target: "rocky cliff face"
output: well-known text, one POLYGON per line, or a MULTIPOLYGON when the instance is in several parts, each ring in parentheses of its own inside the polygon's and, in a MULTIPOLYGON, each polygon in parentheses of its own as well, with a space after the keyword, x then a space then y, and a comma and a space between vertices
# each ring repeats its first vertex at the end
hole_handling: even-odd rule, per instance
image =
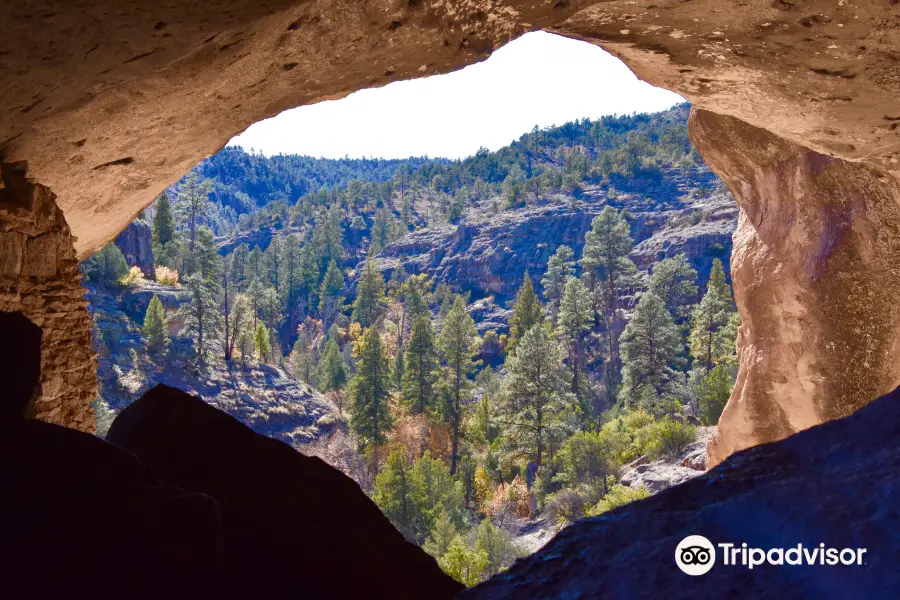
MULTIPOLYGON (((514 297, 527 271, 538 285, 549 259, 560 245, 570 245, 579 259, 593 218, 607 205, 628 210, 632 236, 636 244, 632 257, 637 264, 645 269, 657 261, 684 252, 705 283, 714 258, 719 258, 727 265, 730 257, 731 237, 737 222, 737 210, 731 195, 719 188, 717 179, 706 167, 697 167, 684 174, 672 170, 666 171, 665 186, 641 186, 621 191, 609 186, 588 186, 580 199, 558 197, 541 205, 503 212, 492 216, 474 213, 460 225, 418 230, 385 247, 376 260, 388 277, 394 269, 402 268, 408 273, 425 273, 458 291, 471 291, 473 300, 493 295, 500 306, 514 297)), ((496 312, 480 307, 476 313, 496 321, 496 312)))
MULTIPOLYGON (((99 358, 98 378, 100 398, 95 405, 98 413, 98 433, 103 434, 113 417, 147 390, 161 383, 186 391, 237 418, 255 431, 298 447, 315 440, 334 425, 333 410, 320 394, 279 368, 266 365, 244 365, 237 361, 230 367, 217 356, 200 368, 193 359, 190 341, 173 337, 168 354, 164 356, 148 354, 140 326, 150 299, 157 294, 171 317, 182 300, 177 289, 157 284, 149 284, 124 294, 122 298, 89 287, 88 297, 94 324, 94 345, 99 358)), ((179 327, 170 323, 170 333, 174 335, 179 327)))
POLYGON ((149 223, 141 219, 135 219, 114 241, 116 245, 122 252, 129 266, 138 266, 146 278, 155 279, 155 269, 153 252, 152 229, 149 223))
POLYGON ((900 289, 900 272, 895 259, 900 253, 900 186, 892 176, 865 165, 843 161, 788 142, 732 118, 697 110, 690 119, 692 140, 735 193, 741 208, 732 264, 736 301, 743 317, 738 343, 740 367, 737 385, 719 423, 719 431, 709 448, 710 463, 717 463, 736 450, 781 438, 824 421, 846 416, 900 384, 900 314, 895 308, 900 289))

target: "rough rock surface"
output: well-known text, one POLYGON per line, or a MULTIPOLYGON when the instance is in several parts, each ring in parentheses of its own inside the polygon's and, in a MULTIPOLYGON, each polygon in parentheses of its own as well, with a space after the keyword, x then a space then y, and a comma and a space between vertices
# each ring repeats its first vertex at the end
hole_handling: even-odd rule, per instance
MULTIPOLYGON (((717 188, 719 182, 704 165, 684 175, 672 169, 666 171, 664 184, 619 191, 603 186, 587 186, 580 200, 558 196, 542 204, 471 219, 457 226, 445 226, 418 230, 386 246, 378 255, 377 262, 387 278, 394 269, 401 267, 408 273, 427 273, 438 282, 445 283, 458 290, 472 290, 474 300, 494 295, 493 303, 498 309, 515 297, 527 270, 537 286, 546 268, 547 262, 560 245, 570 245, 579 259, 593 218, 607 206, 628 210, 632 236, 636 244, 632 257, 639 266, 646 267, 661 259, 684 252, 705 281, 715 257, 727 264, 737 216, 734 201, 730 194, 717 188)), ((494 322, 503 315, 489 305, 473 307, 477 313, 494 322)))
POLYGON ((707 444, 716 427, 698 427, 696 441, 689 445, 675 459, 665 458, 649 461, 647 457, 643 457, 624 467, 619 480, 624 485, 635 488, 642 487, 654 493, 673 487, 700 475, 705 469, 705 457, 707 444))
POLYGON ((169 312, 168 301, 182 302, 176 288, 154 284, 146 284, 132 292, 126 292, 123 300, 90 286, 88 296, 96 334, 94 342, 99 360, 97 372, 100 398, 96 404, 98 416, 98 433, 104 434, 112 418, 147 390, 160 383, 179 388, 202 398, 210 404, 237 418, 255 431, 298 447, 317 440, 323 433, 330 431, 335 422, 332 408, 317 391, 292 377, 281 368, 265 365, 245 365, 236 360, 230 368, 218 355, 201 368, 195 364, 190 340, 173 337, 168 354, 163 356, 148 354, 141 327, 146 309, 152 295, 157 294, 169 312))
MULTIPOLYGON (((0 163, 0 310, 11 312, 20 311, 43 330, 41 394, 28 412, 39 419, 93 432, 94 420, 89 404, 96 396, 95 362, 91 349, 91 322, 87 310, 71 233, 51 191, 27 179, 26 164, 0 163)), ((4 339, 2 343, 15 343, 4 339)))
POLYGON ((129 266, 138 266, 146 278, 155 279, 155 271, 152 236, 152 229, 149 223, 140 219, 135 219, 115 240, 115 244, 122 252, 129 266))
POLYGON ((657 598, 663 589, 667 598, 772 598, 797 599, 896 598, 900 592, 900 575, 895 564, 900 513, 892 509, 900 500, 900 392, 894 392, 869 404, 851 416, 808 429, 785 440, 737 452, 708 473, 649 498, 569 526, 536 553, 484 583, 461 594, 460 599, 657 598), (862 566, 764 566, 750 570, 745 567, 725 566, 718 548, 715 566, 704 576, 692 577, 681 572, 674 563, 674 549, 686 535, 703 535, 715 544, 731 542, 764 549, 796 547, 799 542, 806 547, 867 548, 862 566))
POLYGON ((900 291, 900 184, 894 177, 865 164, 846 162, 796 145, 730 117, 695 110, 690 121, 690 135, 709 163, 732 188, 742 210, 734 242, 732 269, 736 302, 743 316, 738 342, 740 367, 737 384, 719 422, 719 429, 709 448, 709 465, 714 465, 736 450, 778 439, 824 421, 846 416, 900 384, 900 311, 895 310, 900 291))
POLYGON ((234 419, 197 398, 160 385, 124 410, 114 422, 107 439, 134 453, 170 485, 214 498, 220 507, 225 538, 223 572, 230 597, 289 598, 453 598, 462 586, 440 570, 434 559, 416 546, 408 543, 355 482, 317 458, 304 456, 285 444, 255 433, 234 419))
POLYGON ((277 0, 265 3, 224 0, 213 8, 179 0, 164 4, 140 0, 123 9, 111 0, 83 4, 18 0, 0 5, 0 76, 6 89, 0 102, 0 147, 7 160, 29 160, 36 179, 58 194, 83 256, 114 237, 162 190, 248 125, 291 107, 343 96, 357 89, 454 70, 483 59, 502 44, 527 31, 545 29, 597 43, 621 58, 644 80, 680 93, 696 106, 737 117, 822 152, 896 168, 900 142, 891 128, 897 115, 898 76, 896 6, 883 0, 780 2, 752 0, 728 7, 715 0, 578 1, 559 3, 475 0, 466 4, 431 2, 416 3, 277 0))
POLYGON ((663 461, 654 461, 649 463, 638 465, 628 470, 619 481, 624 485, 634 488, 642 487, 651 492, 658 492, 680 484, 701 474, 701 472, 681 465, 663 461))

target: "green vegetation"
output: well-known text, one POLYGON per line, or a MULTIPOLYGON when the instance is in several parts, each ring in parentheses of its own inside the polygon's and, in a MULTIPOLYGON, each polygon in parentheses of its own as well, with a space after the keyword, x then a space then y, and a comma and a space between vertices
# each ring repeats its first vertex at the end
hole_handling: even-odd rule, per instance
MULTIPOLYGON (((150 211, 158 269, 172 284, 181 280, 183 331, 202 362, 219 353, 227 361, 279 364, 335 401, 353 447, 366 457, 361 485, 409 541, 423 546, 450 575, 469 586, 506 569, 521 552, 507 531, 511 522, 544 511, 560 524, 612 510, 649 494, 620 483, 621 468, 636 459, 677 458, 696 437, 696 424, 715 425, 734 384, 738 320, 723 268, 717 260, 700 299, 697 273, 683 255, 661 260, 643 274, 630 258, 634 246, 628 214, 607 205, 593 220, 581 253, 566 245, 554 249, 545 272, 526 274, 513 305, 508 334, 490 330, 480 338, 468 310, 468 293, 389 265, 375 255, 410 232, 423 227, 451 227, 472 218, 564 198, 575 203, 589 184, 627 189, 636 182, 660 182, 664 170, 691 168, 697 160, 686 134, 686 106, 666 113, 588 120, 532 132, 498 152, 481 151, 466 160, 324 161, 302 157, 265 157, 230 147, 198 166, 191 175, 157 199, 150 211)), ((84 264, 85 277, 114 288, 128 270, 119 250, 110 244, 84 264)), ((155 296, 144 319, 144 333, 153 352, 164 352, 168 339, 163 306, 155 296)))
POLYGON ((169 342, 169 337, 166 327, 165 310, 157 295, 154 295, 150 303, 146 313, 143 325, 143 333, 147 340, 148 350, 152 352, 160 352, 165 350, 169 342))
POLYGON ((120 249, 113 243, 109 243, 81 264, 81 269, 86 279, 104 288, 115 288, 119 286, 119 280, 128 273, 129 269, 126 261, 120 249))

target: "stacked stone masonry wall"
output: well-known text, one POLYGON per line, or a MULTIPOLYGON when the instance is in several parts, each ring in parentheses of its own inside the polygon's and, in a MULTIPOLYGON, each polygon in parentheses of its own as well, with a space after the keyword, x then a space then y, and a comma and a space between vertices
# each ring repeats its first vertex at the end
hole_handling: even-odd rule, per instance
MULTIPOLYGON (((41 393, 30 410, 31 415, 39 419, 89 432, 94 432, 95 422, 90 404, 97 397, 96 362, 91 343, 92 325, 82 287, 73 237, 53 193, 46 187, 27 180, 25 163, 0 164, 0 311, 21 311, 43 329, 41 393)), ((0 340, 0 344, 15 343, 15 340, 0 340)))

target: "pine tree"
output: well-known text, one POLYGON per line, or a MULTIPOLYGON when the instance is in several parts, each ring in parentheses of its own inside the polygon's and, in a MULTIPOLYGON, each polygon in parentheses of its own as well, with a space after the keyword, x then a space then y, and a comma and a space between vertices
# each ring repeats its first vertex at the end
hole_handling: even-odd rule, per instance
POLYGON ((128 265, 120 249, 113 243, 109 243, 82 264, 82 269, 86 278, 102 287, 114 288, 119 286, 119 279, 129 272, 128 265))
POLYGON ((589 292, 581 280, 571 276, 566 283, 560 304, 558 319, 558 325, 563 337, 569 346, 569 364, 572 371, 572 383, 570 389, 578 400, 585 418, 589 416, 589 407, 586 401, 587 389, 587 382, 584 371, 584 363, 583 340, 584 334, 591 329, 592 320, 589 292))
POLYGON ((428 538, 423 546, 423 550, 436 559, 440 559, 449 549, 451 543, 458 534, 458 530, 444 511, 441 511, 437 518, 428 538))
POLYGON ((385 441, 385 435, 392 425, 392 418, 388 404, 391 386, 389 360, 385 351, 379 334, 374 327, 370 327, 364 335, 357 359, 357 372, 350 384, 350 394, 351 406, 350 425, 353 431, 367 444, 379 444, 385 441))
POLYGON ((689 306, 694 303, 697 296, 696 271, 689 263, 684 253, 680 253, 674 257, 664 259, 653 266, 649 290, 663 300, 667 309, 674 318, 679 319, 689 318, 690 314, 689 306))
POLYGON ((517 546, 508 532, 493 525, 489 519, 483 519, 477 530, 474 548, 476 552, 483 551, 487 557, 487 564, 483 573, 483 579, 490 578, 509 566, 518 558, 520 554, 517 546))
POLYGON ((470 509, 474 500, 475 494, 475 474, 477 469, 477 465, 468 452, 461 456, 456 474, 457 481, 459 482, 463 495, 464 509, 470 509))
POLYGON ((203 278, 211 288, 214 294, 218 294, 220 287, 219 279, 222 267, 222 260, 218 253, 213 232, 207 226, 200 226, 197 233, 196 262, 198 270, 203 278))
POLYGON ((457 223, 464 214, 469 202, 468 191, 467 186, 463 186, 454 193, 448 212, 447 219, 451 223, 457 223))
POLYGON ((636 267, 629 257, 633 244, 630 234, 630 228, 623 214, 608 205, 592 222, 592 230, 586 234, 581 264, 587 286, 591 293, 594 312, 601 318, 606 330, 607 348, 605 375, 608 398, 614 400, 619 381, 619 355, 620 319, 619 298, 624 289, 634 284, 636 267))
POLYGON ((348 379, 348 370, 338 345, 333 336, 329 336, 322 358, 320 370, 321 372, 319 380, 322 391, 339 390, 343 388, 346 384, 348 379))
POLYGON ((391 240, 391 223, 393 216, 388 209, 383 208, 376 211, 371 233, 371 242, 368 254, 372 258, 381 251, 391 240))
POLYGON ((211 283, 204 278, 201 272, 197 271, 186 277, 184 286, 187 293, 187 301, 179 310, 180 315, 185 319, 181 334, 192 338, 198 358, 203 362, 214 339, 221 333, 222 325, 222 318, 218 300, 215 295, 216 283, 211 283))
POLYGON ((724 364, 718 364, 701 379, 698 391, 698 400, 701 422, 707 426, 716 425, 725 406, 730 397, 734 383, 734 378, 729 367, 724 364))
POLYGON ((280 279, 282 264, 283 246, 284 244, 281 238, 273 237, 269 245, 263 254, 264 281, 273 287, 277 293, 281 288, 281 279, 280 279))
POLYGON ((246 243, 241 243, 234 251, 232 255, 232 281, 235 287, 237 293, 245 291, 248 284, 249 276, 247 269, 250 251, 246 243))
POLYGON ((734 312, 730 288, 726 281, 721 261, 714 259, 706 291, 703 298, 693 312, 689 341, 692 356, 709 371, 720 362, 726 361, 734 352, 734 330, 728 326, 734 312))
POLYGON ((398 348, 395 358, 393 362, 392 381, 395 389, 402 391, 402 386, 403 378, 406 372, 404 352, 398 348))
POLYGON ((312 243, 318 262, 320 273, 324 271, 331 259, 340 262, 343 236, 343 232, 340 222, 341 218, 340 207, 336 204, 326 211, 320 211, 316 219, 316 226, 313 231, 312 243))
POLYGON ((254 336, 254 346, 257 356, 258 361, 262 363, 267 363, 271 353, 270 338, 269 332, 263 323, 259 321, 254 336))
POLYGON ((508 375, 504 383, 499 410, 507 438, 519 451, 533 459, 539 468, 542 464, 544 453, 552 442, 561 440, 567 413, 572 407, 573 399, 568 390, 571 381, 569 372, 563 361, 563 351, 544 326, 530 328, 522 339, 516 354, 507 360, 508 375))
POLYGON ((484 571, 488 563, 488 555, 482 550, 472 551, 468 550, 462 538, 458 535, 451 543, 447 551, 438 562, 443 571, 457 581, 468 587, 473 586, 482 581, 484 571))
POLYGON ((451 475, 448 466, 443 460, 433 457, 427 449, 413 467, 411 475, 416 487, 421 491, 421 500, 419 506, 421 527, 418 536, 419 543, 423 542, 426 535, 432 528, 440 513, 445 513, 458 528, 462 528, 465 524, 465 516, 463 512, 463 496, 461 487, 451 475))
POLYGON ((254 282, 263 279, 262 275, 263 271, 263 253, 258 245, 253 247, 248 256, 246 269, 248 286, 254 282))
POLYGON ((284 320, 284 316, 282 312, 279 298, 275 288, 271 286, 261 288, 255 301, 259 316, 266 325, 270 338, 270 345, 273 351, 277 342, 278 328, 284 320))
POLYGON ((224 343, 226 347, 226 359, 231 361, 235 348, 239 349, 242 354, 242 358, 246 358, 244 352, 249 344, 246 343, 255 331, 250 331, 252 323, 251 307, 251 303, 245 294, 237 294, 230 306, 229 314, 227 316, 227 331, 224 343), (244 348, 240 349, 242 340, 245 344, 244 348))
POLYGON ((438 341, 438 345, 450 371, 450 385, 452 396, 451 412, 448 416, 452 427, 451 474, 455 474, 458 457, 461 424, 469 387, 469 375, 478 365, 473 359, 477 351, 477 334, 473 320, 466 310, 465 303, 461 296, 456 296, 453 306, 443 321, 438 341))
POLYGON ((319 312, 323 322, 323 328, 329 328, 337 314, 343 310, 343 300, 340 294, 343 289, 345 283, 343 275, 336 262, 331 260, 326 271, 319 290, 319 312))
MULTIPOLYGON (((432 281, 424 274, 408 276, 397 288, 395 296, 403 302, 400 320, 397 329, 397 343, 398 353, 402 354, 402 350, 404 346, 404 336, 407 329, 421 317, 431 317, 431 312, 428 303, 431 293, 432 281)), ((399 270, 393 270, 392 281, 397 274, 399 270)))
POLYGON ((438 359, 434 342, 434 335, 430 320, 424 316, 418 318, 413 326, 412 335, 405 354, 405 370, 402 380, 402 398, 409 408, 412 414, 421 414, 433 408, 435 392, 434 387, 437 375, 438 359))
POLYGON ((171 205, 167 195, 164 191, 156 200, 156 210, 154 215, 152 231, 152 242, 154 255, 157 263, 171 268, 175 268, 175 223, 171 205))
POLYGON ((425 273, 408 277, 404 282, 401 288, 401 294, 404 305, 405 312, 410 322, 414 324, 419 317, 431 317, 431 312, 429 305, 433 283, 425 273))
POLYGON ((208 202, 208 195, 211 188, 208 181, 200 182, 195 172, 191 171, 187 175, 179 193, 176 211, 179 217, 187 224, 188 252, 185 258, 184 272, 189 275, 195 271, 197 259, 197 246, 199 231, 206 214, 206 209, 208 202))
POLYGON ((143 333, 147 340, 148 350, 155 352, 164 351, 169 342, 169 339, 165 321, 165 310, 157 295, 154 294, 146 312, 143 325, 143 333))
POLYGON ((623 364, 623 383, 621 395, 627 407, 637 406, 646 389, 651 388, 657 398, 668 393, 675 376, 674 366, 680 362, 679 356, 683 348, 683 344, 681 334, 661 299, 651 292, 646 292, 641 297, 628 324, 622 334, 621 341, 623 364))
POLYGON ((288 324, 288 328, 292 331, 296 330, 301 313, 305 308, 306 297, 301 258, 302 251, 297 235, 290 234, 285 238, 282 247, 279 281, 281 285, 280 294, 282 305, 282 313, 288 324))
POLYGON ((385 294, 385 283, 381 272, 372 260, 366 262, 358 284, 357 296, 353 304, 352 320, 357 322, 364 327, 370 327, 374 324, 387 302, 385 294))
POLYGON ((547 270, 541 281, 544 292, 544 296, 547 300, 552 321, 555 325, 560 302, 566 283, 570 277, 574 276, 574 255, 572 249, 567 246, 559 246, 555 253, 548 261, 547 270))
POLYGON ((409 541, 416 543, 420 525, 419 507, 422 501, 421 492, 413 480, 412 467, 406 454, 400 448, 394 448, 389 455, 384 467, 375 479, 373 500, 382 512, 409 541))
POLYGON ((519 290, 510 325, 510 333, 506 351, 511 354, 515 352, 516 346, 528 330, 542 321, 543 313, 538 297, 534 290, 530 276, 526 270, 523 284, 519 290))

